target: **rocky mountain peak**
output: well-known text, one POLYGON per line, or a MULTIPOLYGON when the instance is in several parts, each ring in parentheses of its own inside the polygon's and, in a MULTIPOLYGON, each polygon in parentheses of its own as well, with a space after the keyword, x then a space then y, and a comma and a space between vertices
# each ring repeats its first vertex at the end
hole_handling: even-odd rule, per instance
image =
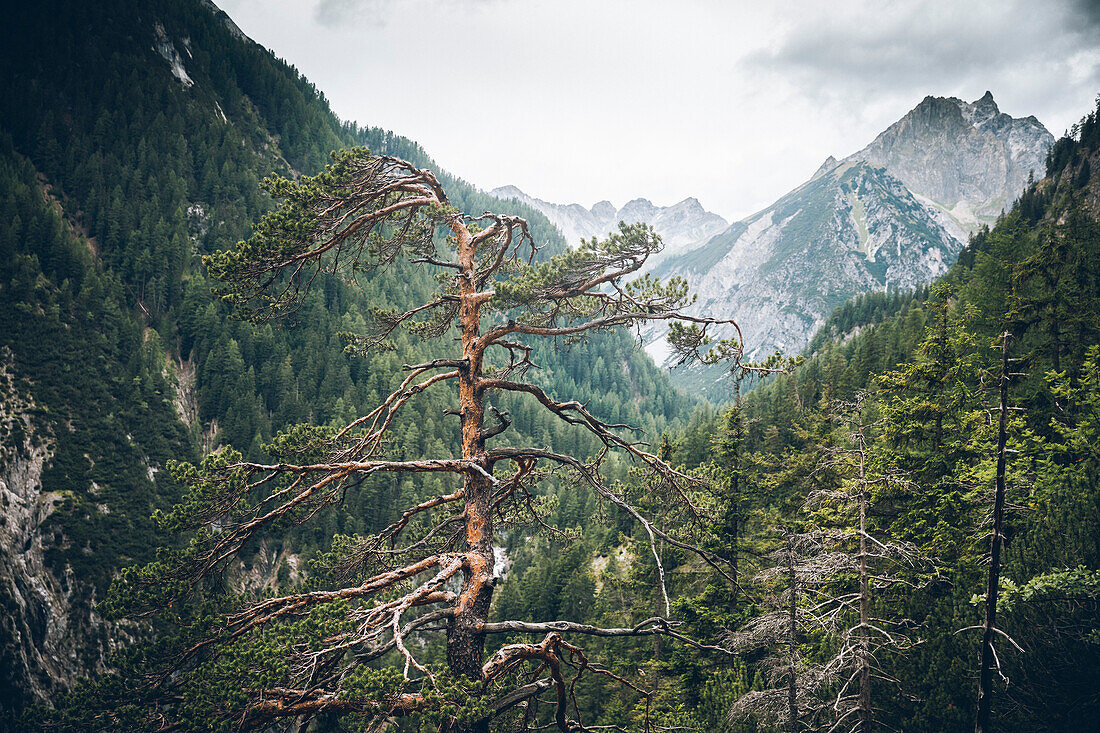
MULTIPOLYGON (((620 221, 631 223, 643 222, 653 226, 664 241, 665 249, 661 256, 677 251, 686 251, 703 244, 716 234, 725 229, 728 224, 723 218, 704 209, 698 199, 690 197, 670 206, 659 206, 645 198, 634 198, 618 209, 608 200, 599 201, 590 208, 577 204, 562 205, 545 201, 531 196, 511 184, 491 190, 490 195, 502 199, 518 199, 538 210, 560 229, 571 246, 576 246, 583 239, 602 237, 615 230, 620 221)), ((649 264, 657 264, 660 255, 649 264)))
POLYGON ((607 200, 601 200, 592 206, 590 210, 593 215, 602 220, 608 220, 613 219, 617 210, 611 202, 607 200))
POLYGON ((958 106, 963 117, 972 127, 981 127, 1002 114, 993 98, 992 93, 988 91, 981 98, 969 103, 957 98, 948 98, 958 106))
POLYGON ((511 198, 522 199, 527 198, 526 194, 515 186, 511 185, 506 185, 492 190, 490 194, 495 197, 501 199, 506 199, 511 198))
POLYGON ((624 221, 644 221, 649 222, 659 211, 650 200, 643 198, 636 198, 626 203, 620 210, 619 218, 624 221))
POLYGON ((833 169, 838 163, 837 159, 830 154, 816 171, 811 178, 811 180, 833 169))
POLYGON ((690 212, 703 212, 704 210, 697 198, 693 197, 688 197, 668 208, 671 210, 690 212))
POLYGON ((1001 112, 990 91, 971 103, 957 98, 928 96, 897 122, 890 126, 866 147, 848 158, 885 168, 904 183, 913 193, 937 210, 941 221, 955 237, 964 241, 979 225, 992 223, 1001 211, 1008 208, 1023 189, 1030 173, 1044 170, 1046 152, 1053 143, 1053 136, 1033 117, 1017 119, 1001 112))
MULTIPOLYGON (((1053 137, 1033 118, 1016 119, 1000 111, 990 91, 973 102, 929 95, 860 151, 840 161, 830 155, 809 180, 766 209, 731 226, 701 247, 675 254, 657 267, 658 276, 683 275, 698 297, 698 313, 720 313, 739 320, 750 356, 759 357, 778 349, 796 355, 837 304, 858 293, 895 287, 908 288, 930 281, 950 267, 971 232, 980 224, 990 222, 1023 191, 1030 171, 1042 171, 1053 137)), ((659 362, 665 357, 655 329, 646 348, 659 362)))

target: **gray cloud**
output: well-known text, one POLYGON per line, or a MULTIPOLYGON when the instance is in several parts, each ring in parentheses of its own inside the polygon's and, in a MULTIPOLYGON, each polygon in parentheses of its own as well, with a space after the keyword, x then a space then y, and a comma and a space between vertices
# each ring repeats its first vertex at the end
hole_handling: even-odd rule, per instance
POLYGON ((388 15, 400 5, 409 6, 414 4, 426 7, 445 4, 455 6, 466 4, 477 6, 483 6, 495 0, 320 0, 314 11, 314 17, 319 24, 331 28, 358 21, 365 21, 377 25, 386 25, 388 15))
POLYGON ((328 27, 335 27, 348 22, 365 19, 380 23, 384 21, 386 13, 395 0, 321 0, 315 9, 314 14, 315 19, 322 25, 328 27))
POLYGON ((759 209, 804 180, 829 154, 844 156, 859 149, 928 94, 976 99, 990 89, 1003 110, 1016 117, 1033 114, 1058 135, 1091 109, 1100 84, 1100 0, 840 0, 827 5, 817 0, 758 3, 724 0, 621 0, 616 3, 566 0, 219 0, 250 35, 292 61, 318 85, 343 117, 394 130, 418 140, 445 167, 487 188, 510 183, 552 201, 624 201, 640 195, 663 203, 694 195, 731 220, 759 209), (409 42, 416 42, 418 63, 445 73, 424 74, 408 61, 409 42), (469 102, 483 98, 491 88, 507 103, 488 106, 469 102), (425 99, 462 113, 434 113, 425 99), (653 156, 650 151, 671 146, 673 155, 653 156))
POLYGON ((1100 0, 1077 0, 1075 4, 1083 20, 1084 20, 1094 27, 1100 27, 1100 0))
POLYGON ((1036 97, 1065 98, 1064 90, 1077 86, 1083 90, 1100 85, 1100 41, 1095 30, 1100 26, 1100 0, 1060 0, 1054 3, 1014 2, 950 4, 928 0, 913 0, 889 5, 871 3, 842 12, 828 11, 811 20, 799 19, 773 47, 753 54, 744 62, 750 70, 788 79, 809 97, 839 104, 877 98, 885 91, 896 96, 922 97, 930 93, 979 94, 992 88, 996 97, 1026 96, 1034 104, 1036 97), (1048 89, 1052 78, 1061 77, 1065 89, 1057 94, 1048 89))

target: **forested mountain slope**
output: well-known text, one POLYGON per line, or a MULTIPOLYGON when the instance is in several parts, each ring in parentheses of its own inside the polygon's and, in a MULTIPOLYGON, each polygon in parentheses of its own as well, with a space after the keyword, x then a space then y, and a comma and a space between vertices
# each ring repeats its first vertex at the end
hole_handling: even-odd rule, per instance
MULTIPOLYGON (((293 320, 257 328, 228 318, 197 260, 203 254, 232 247, 271 204, 257 184, 272 171, 292 176, 318 171, 332 150, 359 144, 427 166, 433 165, 419 145, 390 132, 340 122, 311 83, 252 41, 209 2, 42 2, 10 8, 0 49, 0 258, 0 384, 2 403, 0 594, 6 610, 0 631, 0 699, 8 711, 50 696, 79 676, 102 670, 106 652, 139 630, 104 623, 94 607, 119 567, 149 558, 155 543, 149 514, 176 501, 179 492, 162 469, 168 457, 187 459, 222 443, 254 455, 278 425, 343 421, 391 390, 402 363, 426 356, 401 343, 397 352, 367 357, 348 355, 341 334, 362 328, 370 301, 408 304, 434 283, 425 270, 369 282, 367 299, 334 280, 324 281, 293 320)), ((609 334, 569 350, 542 347, 533 357, 543 368, 538 378, 549 390, 588 401, 594 414, 654 431, 677 419, 688 405, 624 335, 609 334)), ((349 496, 315 536, 267 537, 238 571, 237 582, 263 585, 304 569, 304 557, 336 532, 353 532, 389 520, 390 498, 413 487, 389 484, 349 496)), ((458 209, 478 213, 489 209, 524 216, 545 254, 563 249, 563 239, 540 214, 518 203, 497 201, 451 175, 440 175, 458 209)), ((406 452, 418 454, 456 439, 444 422, 444 404, 428 404, 419 418, 399 425, 406 452)), ((512 431, 545 442, 582 443, 553 420, 515 405, 512 431)))
MULTIPOLYGON (((1096 452, 1100 398, 1100 181, 1100 107, 1050 149, 1045 177, 1026 189, 1015 206, 990 229, 978 230, 949 272, 928 289, 865 295, 837 309, 809 346, 809 359, 791 375, 775 378, 708 423, 700 422, 675 445, 681 459, 725 478, 731 507, 724 538, 742 559, 742 578, 759 578, 745 589, 760 605, 745 617, 713 608, 730 590, 716 580, 688 608, 698 629, 733 628, 766 616, 769 598, 791 599, 782 566, 768 570, 768 556, 789 537, 859 528, 858 518, 842 500, 855 486, 866 492, 866 533, 899 542, 936 569, 924 576, 910 559, 906 583, 871 585, 870 613, 882 620, 883 637, 914 632, 922 643, 879 648, 870 701, 882 726, 907 731, 971 730, 974 726, 983 618, 986 608, 997 467, 998 387, 1007 332, 1006 493, 1000 536, 1000 599, 994 634, 999 674, 990 667, 992 712, 984 730, 1056 731, 1089 729, 1100 712, 1100 654, 1095 643, 1100 619, 1100 460, 1096 452), (843 471, 851 455, 862 455, 859 474, 843 471)), ((843 666, 844 629, 859 629, 859 608, 848 607, 832 626, 807 618, 799 638, 798 714, 810 729, 827 729, 851 702, 833 706, 846 677, 829 677, 823 662, 843 666)), ((729 673, 749 696, 742 708, 764 715, 777 678, 750 653, 747 672, 735 664, 729 673)), ((804 588, 819 620, 839 597, 860 598, 854 569, 804 588)), ((709 663, 700 659, 681 668, 684 700, 709 663)), ((717 721, 718 712, 700 700, 699 719, 717 721)), ((769 641, 785 665, 786 636, 769 641)), ((852 545, 836 544, 833 551, 853 553, 852 545)), ((853 676, 845 695, 860 687, 853 676)))

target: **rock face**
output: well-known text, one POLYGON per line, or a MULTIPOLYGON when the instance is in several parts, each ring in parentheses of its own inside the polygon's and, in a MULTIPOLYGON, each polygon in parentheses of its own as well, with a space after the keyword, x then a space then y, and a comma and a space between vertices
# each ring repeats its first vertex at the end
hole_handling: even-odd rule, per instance
MULTIPOLYGON (((860 292, 891 287, 907 288, 929 281, 944 271, 962 247, 898 179, 864 162, 847 161, 814 178, 763 211, 731 227, 701 248, 666 262, 654 272, 661 276, 679 275, 688 279, 699 298, 693 311, 738 320, 751 357, 758 358, 778 350, 796 355, 837 304, 860 292)), ((649 352, 660 361, 663 341, 653 341, 649 352)))
MULTIPOLYGON (((153 48, 170 66, 173 74, 185 87, 191 87, 194 83, 187 73, 182 63, 182 59, 161 23, 157 22, 154 26, 156 41, 153 48)), ((190 49, 185 44, 185 48, 190 55, 190 49)))
MULTIPOLYGON (((928 282, 943 273, 954 261, 972 231, 984 223, 990 223, 1022 192, 1032 172, 1041 177, 1053 136, 1033 117, 1016 119, 1000 112, 990 93, 970 104, 954 98, 928 97, 859 152, 840 161, 830 157, 806 183, 761 212, 731 226, 702 246, 670 257, 654 271, 661 276, 683 275, 700 298, 695 311, 723 318, 736 318, 742 328, 749 357, 759 358, 776 350, 797 355, 836 305, 860 293, 892 287, 908 288, 928 282)), ((647 350, 660 362, 666 348, 653 331, 647 350)))
POLYGON ((604 236, 617 229, 618 222, 634 223, 643 222, 651 225, 662 238, 665 248, 650 264, 650 268, 664 258, 696 248, 727 228, 728 222, 716 214, 706 211, 696 198, 688 198, 669 207, 660 207, 643 198, 633 199, 619 209, 608 201, 600 201, 588 209, 578 204, 565 205, 552 203, 530 196, 514 186, 505 186, 489 191, 490 195, 503 200, 513 199, 523 202, 542 213, 561 230, 570 246, 575 247, 584 239, 604 236))
POLYGON ((989 91, 971 104, 955 98, 928 97, 863 149, 846 159, 864 161, 887 170, 934 208, 954 234, 964 239, 982 224, 991 224, 1002 210, 1007 210, 1026 185, 1031 174, 1041 178, 1045 170, 1045 155, 1055 139, 1035 117, 1014 118, 1000 111, 989 91))
POLYGON ((31 397, 16 384, 11 350, 0 347, 0 601, 6 609, 0 620, 0 698, 11 701, 47 700, 71 685, 80 671, 87 673, 103 670, 107 649, 103 642, 108 638, 122 639, 113 623, 107 630, 92 608, 94 601, 88 585, 77 582, 69 568, 60 576, 45 566, 44 554, 53 539, 43 527, 63 497, 58 493, 43 490, 41 473, 53 455, 56 439, 35 417, 41 410, 31 397))

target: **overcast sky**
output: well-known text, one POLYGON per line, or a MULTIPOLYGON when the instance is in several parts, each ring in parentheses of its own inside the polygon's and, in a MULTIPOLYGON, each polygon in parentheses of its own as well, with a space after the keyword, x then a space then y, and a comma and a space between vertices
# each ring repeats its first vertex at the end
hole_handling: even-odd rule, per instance
POLYGON ((389 129, 418 141, 442 167, 486 189, 509 183, 550 202, 591 204, 604 198, 619 206, 637 196, 665 206, 694 195, 707 208, 733 221, 760 209, 808 178, 828 155, 843 157, 861 148, 928 94, 974 100, 990 89, 1002 110, 1016 117, 1034 115, 1057 136, 1091 109, 1100 87, 1100 0, 1050 0, 823 2, 748 2, 705 0, 215 0, 248 35, 294 65, 322 90, 340 118, 389 129))

